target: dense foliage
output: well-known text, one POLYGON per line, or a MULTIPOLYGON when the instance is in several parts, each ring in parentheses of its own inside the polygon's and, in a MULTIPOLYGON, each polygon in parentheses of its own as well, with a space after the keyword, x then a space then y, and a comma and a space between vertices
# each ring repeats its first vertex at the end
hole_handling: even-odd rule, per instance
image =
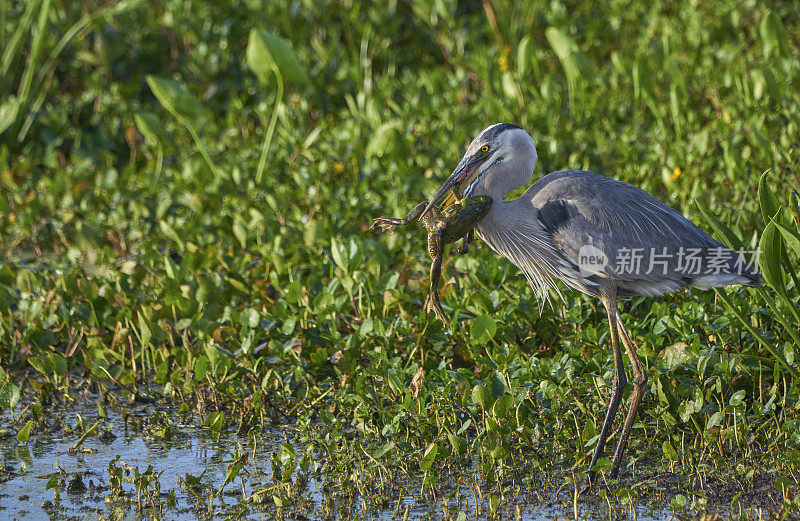
MULTIPOLYGON (((585 471, 603 418, 612 370, 605 315, 594 300, 574 293, 542 309, 517 269, 482 246, 444 265, 442 300, 455 322, 452 334, 423 310, 428 263, 423 229, 404 229, 386 238, 366 228, 377 215, 399 216, 434 192, 477 131, 498 120, 517 123, 535 136, 540 160, 533 177, 561 168, 587 169, 633 183, 661 198, 728 243, 767 250, 770 263, 766 290, 693 291, 624 303, 624 316, 649 373, 649 389, 631 439, 629 464, 746 482, 766 472, 791 506, 787 475, 800 467, 797 252, 792 233, 796 234, 800 115, 800 7, 797 3, 723 2, 507 2, 436 0, 373 2, 204 2, 183 0, 90 2, 0 0, 0 400, 7 409, 22 400, 56 407, 80 383, 105 401, 107 388, 120 397, 147 395, 190 411, 213 433, 231 429, 254 433, 273 422, 293 425, 296 438, 273 449, 274 504, 287 507, 302 493, 302 475, 316 471, 346 492, 378 502, 408 481, 435 500, 460 479, 480 482, 491 513, 519 487, 535 487, 541 474, 572 477, 585 471)), ((6 420, 13 432, 40 421, 30 413, 6 420)))

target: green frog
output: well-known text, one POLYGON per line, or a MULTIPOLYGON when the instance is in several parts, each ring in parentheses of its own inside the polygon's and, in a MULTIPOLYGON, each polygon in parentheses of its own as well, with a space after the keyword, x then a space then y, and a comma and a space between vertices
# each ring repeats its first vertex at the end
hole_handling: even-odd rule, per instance
MULTIPOLYGON (((458 200, 441 209, 435 205, 420 219, 428 232, 428 250, 432 260, 430 275, 431 282, 429 295, 426 300, 424 310, 429 313, 432 309, 447 329, 449 323, 441 306, 438 294, 438 284, 441 273, 442 251, 444 246, 462 239, 462 243, 456 250, 459 255, 469 252, 469 245, 474 239, 474 225, 487 214, 491 206, 491 198, 487 196, 476 196, 458 200)), ((403 219, 380 217, 373 220, 370 229, 379 227, 384 231, 392 231, 398 226, 403 226, 420 217, 429 202, 425 201, 417 205, 403 219)))

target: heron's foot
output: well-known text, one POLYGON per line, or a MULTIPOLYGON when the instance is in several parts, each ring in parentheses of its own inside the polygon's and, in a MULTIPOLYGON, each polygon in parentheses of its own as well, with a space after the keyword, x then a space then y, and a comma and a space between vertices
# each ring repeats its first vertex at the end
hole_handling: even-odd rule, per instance
POLYGON ((370 229, 380 228, 382 231, 386 231, 393 232, 396 227, 407 224, 404 219, 390 218, 384 217, 374 218, 370 226, 370 229))
POLYGON ((580 483, 576 483, 576 492, 579 497, 589 492, 595 488, 596 484, 596 476, 594 472, 589 472, 586 476, 580 483))

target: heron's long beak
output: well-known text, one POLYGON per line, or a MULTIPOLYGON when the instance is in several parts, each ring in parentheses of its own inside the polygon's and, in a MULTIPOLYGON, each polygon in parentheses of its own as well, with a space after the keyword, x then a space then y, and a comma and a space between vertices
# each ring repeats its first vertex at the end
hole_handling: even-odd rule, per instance
POLYGON ((448 191, 452 188, 456 197, 460 197, 464 182, 469 180, 475 172, 488 157, 485 153, 479 152, 469 157, 465 156, 451 174, 431 200, 420 216, 421 220, 439 200, 446 195, 448 191))

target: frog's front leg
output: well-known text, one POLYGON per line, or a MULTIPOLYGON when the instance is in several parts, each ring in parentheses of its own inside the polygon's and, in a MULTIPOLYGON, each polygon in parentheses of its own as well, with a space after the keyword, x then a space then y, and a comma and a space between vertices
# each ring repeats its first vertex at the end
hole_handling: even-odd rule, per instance
POLYGON ((457 248, 456 252, 459 254, 467 254, 470 250, 469 245, 473 242, 474 238, 474 229, 470 229, 467 233, 462 240, 462 244, 457 248))
POLYGON ((400 219, 396 218, 380 217, 373 220, 369 228, 372 229, 379 227, 384 231, 393 231, 395 227, 405 225, 417 219, 428 204, 428 201, 423 201, 413 208, 404 218, 400 219))
POLYGON ((432 309, 440 320, 444 323, 445 328, 449 328, 449 324, 440 302, 438 292, 438 283, 441 275, 442 253, 442 236, 443 228, 438 228, 430 232, 428 239, 429 252, 432 259, 430 275, 430 292, 425 305, 425 311, 428 312, 432 309))

